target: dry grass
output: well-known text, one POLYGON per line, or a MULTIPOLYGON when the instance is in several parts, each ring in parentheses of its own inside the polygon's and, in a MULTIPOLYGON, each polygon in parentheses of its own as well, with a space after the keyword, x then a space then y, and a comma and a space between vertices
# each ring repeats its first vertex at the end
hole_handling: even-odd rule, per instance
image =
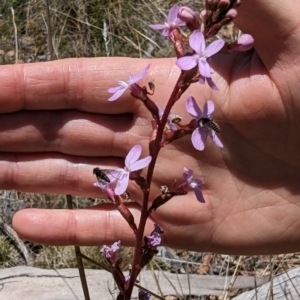
MULTIPOLYGON (((155 57, 166 57, 172 55, 172 51, 160 34, 150 29, 147 24, 161 21, 171 5, 178 2, 173 0, 135 1, 131 0, 127 1, 115 0, 108 1, 104 0, 92 1, 79 0, 67 1, 49 0, 52 30, 52 39, 56 58, 75 57, 108 56, 155 57)), ((15 45, 13 22, 10 7, 14 7, 18 36, 19 56, 22 61, 27 62, 34 60, 42 60, 49 56, 47 52, 47 35, 48 29, 46 18, 45 0, 29 0, 25 1, 17 0, 4 0, 4 5, 0 6, 0 50, 3 54, 2 63, 9 63, 15 57, 11 51, 15 51, 15 45)), ((188 4, 197 9, 201 6, 201 1, 182 1, 181 4, 188 4)))

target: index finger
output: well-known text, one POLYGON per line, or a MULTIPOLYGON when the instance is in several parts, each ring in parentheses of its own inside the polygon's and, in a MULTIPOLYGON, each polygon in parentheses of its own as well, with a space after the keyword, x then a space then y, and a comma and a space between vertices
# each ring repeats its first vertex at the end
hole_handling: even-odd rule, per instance
MULTIPOLYGON (((143 59, 121 58, 101 58, 74 58, 42 63, 11 65, 0 66, 0 113, 14 112, 20 110, 76 109, 89 112, 102 113, 116 113, 133 112, 135 102, 123 100, 128 97, 122 97, 121 101, 113 102, 108 103, 108 98, 112 95, 107 92, 107 89, 118 85, 118 80, 128 81, 129 72, 135 74, 141 71, 149 62, 149 60, 143 59)), ((140 84, 146 84, 147 77, 140 84)), ((152 68, 156 61, 151 61, 152 68)))

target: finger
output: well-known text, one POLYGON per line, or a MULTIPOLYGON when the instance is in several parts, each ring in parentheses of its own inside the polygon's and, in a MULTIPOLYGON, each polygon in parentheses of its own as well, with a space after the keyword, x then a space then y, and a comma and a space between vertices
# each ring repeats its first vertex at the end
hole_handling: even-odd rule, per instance
MULTIPOLYGON (((18 211, 13 218, 13 227, 22 238, 36 243, 56 245, 80 245, 84 246, 110 244, 121 239, 122 245, 129 246, 134 246, 135 236, 124 219, 112 204, 102 204, 101 206, 93 207, 92 209, 76 210, 59 210, 27 209, 18 211)), ((130 209, 134 216, 135 222, 138 225, 140 214, 137 206, 131 206, 130 209)), ((153 224, 149 219, 146 228, 146 234, 153 230, 153 224)))
MULTIPOLYGON (((289 49, 288 53, 298 55, 297 47, 294 46, 300 41, 299 23, 299 19, 300 1, 289 1, 283 2, 279 0, 243 0, 238 10, 238 16, 235 21, 239 28, 244 32, 249 33, 254 36, 255 42, 255 48, 264 61, 268 63, 271 68, 277 60, 284 59, 286 63, 285 56, 278 55, 280 51, 289 49)), ((293 58, 289 61, 293 64, 293 58)))
MULTIPOLYGON (((127 81, 130 72, 133 74, 137 74, 151 62, 151 66, 148 77, 155 76, 155 82, 156 86, 161 86, 163 90, 169 92, 167 86, 173 87, 169 83, 178 76, 179 71, 172 63, 169 59, 161 60, 148 60, 125 58, 92 58, 68 59, 42 63, 0 66, 0 112, 12 112, 20 110, 71 109, 76 109, 90 112, 107 114, 112 113, 117 114, 121 113, 134 112, 139 102, 122 96, 118 101, 110 102, 106 101, 112 95, 107 92, 108 88, 118 86, 118 80, 127 81)), ((140 85, 146 85, 147 78, 140 81, 140 85)), ((127 95, 131 94, 126 90, 127 95)))
POLYGON ((61 111, 41 111, 38 113, 31 111, 25 111, 14 113, 1 115, 0 140, 1 152, 58 152, 72 155, 96 157, 103 156, 117 156, 124 157, 134 144, 146 142, 149 131, 148 126, 134 126, 133 115, 126 114, 116 116, 102 115, 80 112, 73 110, 65 110, 61 111), (141 132, 140 135, 129 133, 137 129, 141 132), (141 127, 145 129, 145 138, 143 138, 141 127))
POLYGON ((77 157, 75 156, 61 155, 57 153, 52 153, 47 156, 44 154, 28 154, 24 155, 0 154, 0 188, 8 190, 14 189, 26 192, 64 194, 72 194, 80 196, 86 196, 98 198, 106 197, 101 190, 93 185, 97 178, 93 174, 93 168, 106 166, 108 168, 123 167, 124 160, 119 158, 109 158, 105 159, 77 157))

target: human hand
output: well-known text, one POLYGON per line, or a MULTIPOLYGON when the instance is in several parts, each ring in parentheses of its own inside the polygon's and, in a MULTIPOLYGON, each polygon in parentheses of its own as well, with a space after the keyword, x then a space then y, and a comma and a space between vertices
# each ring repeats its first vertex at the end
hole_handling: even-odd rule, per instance
MULTIPOLYGON (((217 73, 213 77, 220 90, 213 93, 209 88, 194 83, 171 111, 181 114, 185 121, 189 119, 184 107, 187 95, 193 95, 199 104, 210 98, 216 104, 215 118, 222 130, 220 137, 225 147, 221 150, 208 141, 205 151, 201 152, 193 149, 189 136, 166 146, 161 150, 152 186, 154 197, 160 185, 170 183, 174 178, 181 179, 183 166, 194 170, 196 176, 205 182, 204 190, 205 204, 197 202, 192 192, 186 196, 175 197, 152 214, 153 221, 159 223, 164 232, 164 243, 174 247, 195 250, 244 254, 291 252, 299 250, 299 180, 299 109, 299 57, 296 46, 300 41, 300 32, 298 28, 297 3, 287 4, 281 10, 279 1, 251 1, 243 0, 237 23, 242 30, 255 36, 255 51, 228 55, 216 55, 212 64, 217 73)), ((150 62, 151 66, 149 78, 155 78, 156 93, 152 98, 160 107, 164 105, 179 74, 179 70, 172 59, 149 60, 137 60, 125 58, 97 58, 93 59, 71 59, 40 64, 5 66, 0 68, 1 85, 0 102, 1 119, 0 188, 35 192, 66 193, 100 198, 99 190, 92 185, 95 180, 91 170, 96 166, 123 166, 123 159, 134 144, 142 144, 146 156, 149 136, 151 130, 149 113, 142 104, 127 94, 115 102, 107 102, 108 96, 107 89, 115 84, 117 80, 127 79, 129 71, 136 74, 150 62)), ((67 211, 55 211, 28 209, 18 212, 14 219, 14 227, 22 237, 39 243, 89 245, 111 243, 120 238, 125 245, 132 245, 135 238, 126 223, 112 205, 106 204, 89 210, 67 211)), ((132 184, 130 188, 132 198, 138 201, 130 207, 138 220, 140 202, 138 189, 132 184)), ((148 231, 153 230, 149 221, 148 231)))

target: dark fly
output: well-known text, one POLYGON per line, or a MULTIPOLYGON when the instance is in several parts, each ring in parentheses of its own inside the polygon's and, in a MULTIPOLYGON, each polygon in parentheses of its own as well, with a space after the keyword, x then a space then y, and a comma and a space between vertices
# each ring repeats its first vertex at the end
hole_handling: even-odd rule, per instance
POLYGON ((220 128, 218 124, 212 120, 208 118, 200 118, 198 122, 199 126, 203 128, 209 128, 218 133, 220 133, 220 128))
POLYGON ((99 167, 97 167, 93 169, 93 174, 95 174, 98 180, 98 181, 102 181, 101 180, 106 182, 109 183, 111 182, 108 176, 106 175, 107 171, 108 170, 97 168, 99 167))

